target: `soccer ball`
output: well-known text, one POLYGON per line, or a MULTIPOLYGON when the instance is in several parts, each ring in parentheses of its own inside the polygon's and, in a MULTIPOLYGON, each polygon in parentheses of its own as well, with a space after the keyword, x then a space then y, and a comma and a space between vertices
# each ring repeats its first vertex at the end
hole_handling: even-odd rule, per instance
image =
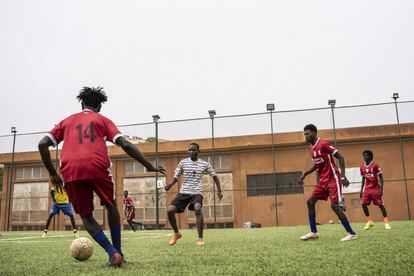
POLYGON ((92 256, 93 252, 93 244, 91 240, 87 238, 83 237, 80 237, 72 241, 70 248, 70 256, 80 261, 84 261, 88 259, 92 256))

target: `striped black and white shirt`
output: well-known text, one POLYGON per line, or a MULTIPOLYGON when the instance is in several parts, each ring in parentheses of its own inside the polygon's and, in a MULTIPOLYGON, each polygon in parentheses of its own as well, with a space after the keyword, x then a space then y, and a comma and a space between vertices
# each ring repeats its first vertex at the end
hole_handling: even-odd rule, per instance
POLYGON ((202 182, 203 174, 204 172, 208 173, 213 178, 216 174, 214 170, 210 164, 202 159, 198 159, 197 161, 192 161, 191 158, 186 158, 181 161, 176 168, 174 177, 178 179, 181 175, 183 178, 182 187, 181 185, 180 192, 182 194, 203 194, 202 182))

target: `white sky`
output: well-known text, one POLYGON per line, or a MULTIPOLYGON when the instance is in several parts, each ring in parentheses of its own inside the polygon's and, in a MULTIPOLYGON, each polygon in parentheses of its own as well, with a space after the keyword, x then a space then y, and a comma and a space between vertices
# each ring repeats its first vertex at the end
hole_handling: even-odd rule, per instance
MULTIPOLYGON (((338 105, 358 104, 389 101, 393 92, 399 92, 401 100, 414 100, 414 1, 241 1, 170 1, 56 1, 12 1, 0 0, 0 135, 9 134, 11 126, 16 126, 20 133, 47 130, 60 120, 81 109, 75 98, 81 86, 103 86, 110 99, 101 112, 118 124, 126 124, 152 121, 151 114, 159 114, 165 120, 207 116, 207 110, 215 108, 218 115, 264 112, 266 103, 274 102, 280 110, 326 106, 329 98, 335 98, 338 105)), ((393 105, 381 108, 361 109, 351 111, 337 111, 337 127, 395 122, 393 105)), ((269 131, 267 116, 217 122, 217 136, 236 135, 269 131)), ((292 115, 286 114, 276 118, 276 130, 301 130, 304 124, 311 122, 323 127, 330 127, 330 111, 292 115)), ((191 138, 208 136, 210 122, 206 121, 189 124, 160 125, 160 138, 191 138)), ((122 129, 125 133, 143 137, 151 136, 153 126, 122 129)), ((414 104, 401 107, 402 122, 412 122, 414 117, 414 104)), ((10 139, 0 139, 0 151, 9 151, 10 139)), ((25 148, 20 141, 18 149, 25 148)), ((28 137, 37 141, 40 137, 28 137)))

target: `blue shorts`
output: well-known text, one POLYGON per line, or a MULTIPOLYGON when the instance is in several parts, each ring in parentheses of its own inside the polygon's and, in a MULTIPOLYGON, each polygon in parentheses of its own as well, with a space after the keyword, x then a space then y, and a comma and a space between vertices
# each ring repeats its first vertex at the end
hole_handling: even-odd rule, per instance
POLYGON ((66 215, 69 216, 73 215, 72 208, 70 203, 60 204, 58 204, 52 203, 51 210, 50 214, 52 215, 56 215, 58 214, 60 210, 66 215))

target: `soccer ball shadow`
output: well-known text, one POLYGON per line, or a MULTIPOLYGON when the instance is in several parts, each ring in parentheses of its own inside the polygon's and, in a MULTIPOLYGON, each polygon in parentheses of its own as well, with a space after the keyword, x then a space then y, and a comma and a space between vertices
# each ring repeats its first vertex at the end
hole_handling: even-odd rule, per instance
POLYGON ((85 261, 89 259, 92 256, 93 252, 93 244, 91 240, 85 237, 80 237, 72 241, 70 248, 70 253, 71 257, 72 257, 79 261, 85 261))

